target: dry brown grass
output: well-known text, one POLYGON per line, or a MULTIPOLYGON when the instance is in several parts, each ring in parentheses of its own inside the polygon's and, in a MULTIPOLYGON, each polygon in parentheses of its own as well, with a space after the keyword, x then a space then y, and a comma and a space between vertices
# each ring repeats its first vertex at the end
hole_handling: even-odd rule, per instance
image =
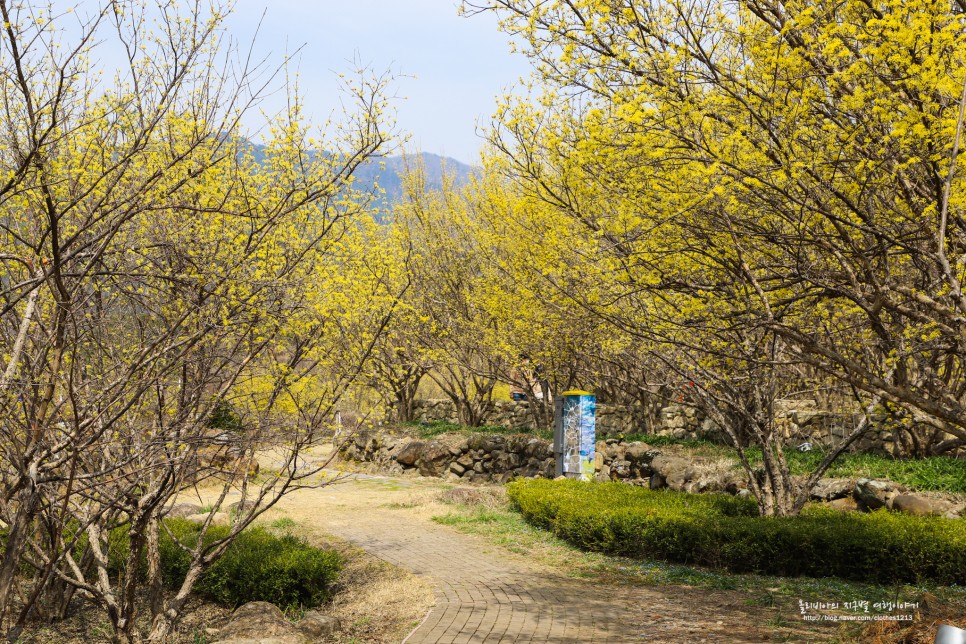
POLYGON ((327 535, 309 537, 314 544, 336 549, 344 557, 344 566, 336 586, 333 602, 321 609, 327 614, 339 619, 342 625, 342 632, 328 642, 343 644, 362 642, 377 644, 400 642, 421 621, 435 601, 432 590, 428 584, 410 572, 389 564, 346 542, 327 535))
POLYGON ((882 621, 872 622, 863 629, 861 641, 871 644, 933 644, 938 625, 944 624, 966 629, 966 601, 951 602, 942 602, 935 596, 928 592, 923 594, 920 607, 916 613, 914 622, 882 621))

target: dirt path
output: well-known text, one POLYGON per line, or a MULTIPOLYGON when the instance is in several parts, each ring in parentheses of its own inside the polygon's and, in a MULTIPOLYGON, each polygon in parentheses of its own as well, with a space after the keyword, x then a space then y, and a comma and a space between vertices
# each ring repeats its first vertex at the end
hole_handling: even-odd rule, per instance
POLYGON ((753 625, 761 620, 732 593, 678 587, 666 588, 611 586, 569 578, 548 567, 489 544, 478 538, 432 522, 429 517, 442 512, 431 502, 443 487, 442 483, 361 476, 352 481, 316 490, 304 490, 287 497, 277 511, 312 528, 346 539, 386 561, 408 569, 425 578, 434 588, 436 604, 405 641, 410 644, 429 643, 551 642, 556 643, 639 642, 768 642, 768 634, 753 625))

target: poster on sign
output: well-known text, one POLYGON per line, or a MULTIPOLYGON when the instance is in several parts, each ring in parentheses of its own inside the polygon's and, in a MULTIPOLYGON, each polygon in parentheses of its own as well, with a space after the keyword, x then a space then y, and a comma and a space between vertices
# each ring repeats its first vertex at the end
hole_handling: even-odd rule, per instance
POLYGON ((586 480, 592 480, 594 476, 596 436, 596 397, 588 392, 578 391, 569 391, 563 393, 557 400, 555 424, 554 450, 557 461, 557 475, 586 480))

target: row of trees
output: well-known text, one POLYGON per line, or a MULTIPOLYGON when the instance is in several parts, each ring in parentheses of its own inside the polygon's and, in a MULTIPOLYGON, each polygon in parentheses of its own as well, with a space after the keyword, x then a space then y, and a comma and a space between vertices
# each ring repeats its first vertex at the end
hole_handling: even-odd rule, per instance
POLYGON ((408 369, 409 391, 420 376, 432 378, 462 409, 463 421, 477 423, 495 379, 509 381, 518 363, 539 364, 555 390, 580 383, 626 400, 685 396, 705 411, 736 445, 764 514, 795 514, 807 500, 809 484, 800 485, 790 477, 773 411, 777 399, 806 396, 866 415, 811 476, 810 483, 874 422, 891 424, 917 454, 942 453, 966 445, 964 356, 966 243, 960 148, 966 99, 964 8, 959 2, 762 2, 751 0, 643 3, 624 0, 495 0, 463 7, 468 11, 494 11, 535 65, 530 95, 503 103, 490 134, 484 170, 473 187, 431 195, 412 179, 407 199, 394 210, 393 228, 415 281, 407 298, 411 321, 402 316, 388 356, 408 369), (747 445, 763 446, 764 468, 757 471, 743 453, 747 445))
MULTIPOLYGON (((352 174, 387 144, 385 78, 364 75, 347 89, 356 109, 343 130, 313 140, 295 95, 258 150, 244 136, 239 122, 274 76, 251 69, 222 33, 225 6, 112 0, 90 16, 54 15, 2 0, 0 164, 0 518, 9 526, 0 567, 0 618, 14 639, 31 617, 62 618, 78 596, 104 609, 119 641, 137 641, 138 596, 148 589, 153 641, 170 633, 197 579, 243 529, 283 494, 316 481, 303 452, 330 434, 333 411, 349 396, 374 391, 399 419, 408 419, 420 382, 431 381, 458 405, 463 423, 481 424, 498 381, 549 394, 579 385, 645 412, 654 400, 684 400, 701 408, 735 444, 763 514, 795 514, 828 463, 875 422, 890 422, 923 453, 948 451, 966 444, 964 340, 966 245, 960 150, 965 105, 963 6, 956 2, 765 3, 754 0, 643 3, 618 0, 494 0, 467 10, 495 10, 535 64, 532 94, 501 105, 482 171, 471 186, 430 191, 415 167, 387 225, 375 222, 367 197, 352 191, 352 174), (248 500, 225 538, 187 546, 192 562, 183 586, 167 596, 161 593, 158 544, 165 507, 207 476, 218 509, 235 490, 248 500), (773 410, 777 399, 804 396, 867 413, 802 486, 790 476, 773 410), (234 463, 226 472, 205 466, 223 443, 207 426, 229 402, 240 416, 234 463), (256 484, 245 477, 257 449, 274 448, 278 463, 256 484), (91 67, 98 45, 125 53, 119 70, 91 67), (131 544, 118 574, 109 551, 118 534, 131 544), (753 466, 748 446, 762 447, 763 468, 753 466)), ((551 416, 546 397, 531 406, 536 424, 547 425, 551 416)))
POLYGON ((91 15, 52 15, 37 6, 0 0, 3 25, 0 46, 0 355, 0 518, 8 525, 0 567, 0 620, 13 640, 30 619, 61 620, 80 598, 105 610, 119 642, 141 640, 136 622, 144 590, 149 597, 152 642, 170 634, 198 577, 256 517, 285 493, 316 480, 301 454, 331 429, 332 409, 357 377, 396 305, 399 279, 387 280, 386 267, 358 251, 372 222, 365 195, 352 194, 352 172, 388 143, 385 89, 390 79, 362 73, 346 89, 351 111, 343 128, 313 140, 293 90, 288 111, 272 119, 263 150, 246 140, 239 122, 282 77, 269 68, 249 67, 248 57, 223 32, 227 4, 105 1, 91 15), (162 594, 158 544, 165 507, 200 482, 211 485, 215 511, 237 490, 245 502, 226 536, 183 545, 191 559, 186 579, 173 593, 162 594), (231 404, 245 429, 231 438, 233 465, 223 472, 210 463, 224 459, 225 437, 209 430, 213 414, 231 404), (257 449, 275 447, 276 464, 255 483, 246 478, 257 449), (113 549, 119 538, 129 544, 118 570, 113 549), (121 52, 117 69, 98 69, 93 61, 115 58, 121 52))

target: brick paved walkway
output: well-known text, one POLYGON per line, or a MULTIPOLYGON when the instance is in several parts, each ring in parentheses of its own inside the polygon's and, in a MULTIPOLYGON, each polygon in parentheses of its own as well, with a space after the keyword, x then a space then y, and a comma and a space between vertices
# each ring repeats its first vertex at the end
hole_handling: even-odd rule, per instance
POLYGON ((605 586, 560 575, 550 568, 444 526, 392 507, 390 502, 405 499, 410 482, 366 476, 363 480, 315 491, 302 491, 285 500, 284 505, 309 503, 319 511, 317 525, 325 531, 350 541, 386 561, 425 576, 434 587, 437 602, 423 622, 407 637, 406 644, 521 643, 551 642, 557 644, 643 642, 758 642, 767 640, 749 622, 735 630, 737 606, 706 601, 709 592, 695 590, 693 596, 687 596, 688 588, 672 597, 656 588, 605 586), (384 486, 377 503, 359 487, 384 486))

